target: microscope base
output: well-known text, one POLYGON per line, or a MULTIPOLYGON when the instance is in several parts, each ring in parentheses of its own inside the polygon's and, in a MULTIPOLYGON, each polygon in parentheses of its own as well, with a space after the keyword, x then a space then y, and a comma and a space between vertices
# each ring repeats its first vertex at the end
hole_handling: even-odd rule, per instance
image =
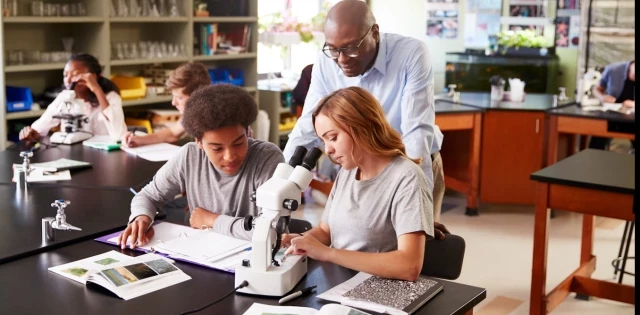
POLYGON ((92 136, 91 134, 83 132, 75 132, 66 134, 61 132, 55 132, 50 138, 50 143, 65 144, 73 144, 84 141, 91 138, 92 136))
POLYGON ((237 286, 246 280, 250 285, 237 291, 242 293, 267 296, 283 296, 292 290, 307 272, 307 256, 302 256, 292 255, 287 257, 285 261, 280 263, 280 268, 272 265, 265 271, 259 271, 250 267, 238 266, 235 271, 235 285, 237 286))

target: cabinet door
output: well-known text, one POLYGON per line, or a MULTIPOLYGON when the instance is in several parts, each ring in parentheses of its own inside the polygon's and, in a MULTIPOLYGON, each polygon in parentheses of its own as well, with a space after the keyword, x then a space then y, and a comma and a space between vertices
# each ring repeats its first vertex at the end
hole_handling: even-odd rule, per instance
POLYGON ((535 204, 535 189, 534 184, 529 178, 530 174, 542 168, 543 164, 544 116, 544 112, 510 111, 501 111, 491 110, 485 113, 483 124, 481 155, 480 202, 507 204, 535 204))

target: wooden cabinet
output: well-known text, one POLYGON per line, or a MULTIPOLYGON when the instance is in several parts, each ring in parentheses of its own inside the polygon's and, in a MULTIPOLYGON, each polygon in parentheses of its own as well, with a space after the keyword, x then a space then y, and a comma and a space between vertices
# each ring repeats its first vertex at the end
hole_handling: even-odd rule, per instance
POLYGON ((516 204, 535 204, 535 183, 529 179, 531 173, 543 168, 545 117, 544 111, 502 111, 496 110, 485 112, 483 120, 480 180, 480 202, 485 203, 516 204))

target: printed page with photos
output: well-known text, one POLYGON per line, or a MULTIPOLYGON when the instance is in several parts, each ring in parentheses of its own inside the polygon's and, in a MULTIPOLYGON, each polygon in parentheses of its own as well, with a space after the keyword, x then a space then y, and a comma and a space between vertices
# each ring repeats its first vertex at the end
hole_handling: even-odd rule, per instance
POLYGON ((407 281, 391 279, 387 279, 360 272, 355 276, 341 284, 317 296, 322 299, 341 303, 341 304, 382 313, 404 315, 413 313, 430 300, 444 288, 442 284, 430 278, 422 276, 415 281, 407 281))
POLYGON ((323 306, 318 310, 307 307, 285 306, 276 306, 257 303, 253 303, 252 306, 242 315, 370 315, 370 314, 347 306, 336 304, 328 304, 323 306))
POLYGON ((135 257, 131 257, 124 255, 118 256, 116 251, 112 251, 107 253, 60 266, 49 268, 50 271, 82 283, 76 278, 84 278, 85 284, 96 284, 112 292, 121 298, 127 300, 191 279, 189 276, 176 267, 170 259, 151 253, 135 257), (101 265, 100 269, 88 269, 91 263, 101 265))

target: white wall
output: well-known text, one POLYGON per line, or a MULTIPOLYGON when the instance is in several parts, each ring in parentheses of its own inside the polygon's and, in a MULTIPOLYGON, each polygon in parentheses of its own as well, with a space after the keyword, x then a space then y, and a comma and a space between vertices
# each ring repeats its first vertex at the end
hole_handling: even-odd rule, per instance
POLYGON ((457 39, 449 39, 427 38, 426 33, 426 21, 425 0, 370 0, 370 5, 379 26, 381 32, 396 33, 401 35, 413 37, 424 41, 427 45, 431 55, 434 74, 435 93, 439 93, 443 91, 444 87, 445 73, 445 52, 460 52, 464 51, 464 44, 462 30, 464 30, 464 19, 466 8, 466 0, 459 0, 459 11, 458 16, 462 18, 458 20, 458 35, 457 39))

